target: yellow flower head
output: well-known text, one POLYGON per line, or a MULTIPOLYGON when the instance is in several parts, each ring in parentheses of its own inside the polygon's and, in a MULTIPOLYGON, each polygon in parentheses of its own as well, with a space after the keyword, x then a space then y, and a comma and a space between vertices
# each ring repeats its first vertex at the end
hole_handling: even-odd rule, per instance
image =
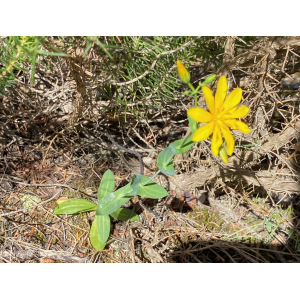
POLYGON ((182 64, 180 60, 177 60, 177 68, 178 74, 180 78, 184 83, 188 84, 190 81, 190 75, 188 71, 184 65, 182 64))
POLYGON ((206 101, 207 107, 209 111, 207 111, 199 107, 195 107, 188 110, 188 115, 194 120, 201 123, 207 123, 207 124, 197 129, 192 138, 195 143, 207 139, 213 132, 211 147, 212 152, 216 157, 219 153, 219 149, 223 143, 223 136, 226 142, 226 148, 228 155, 232 155, 235 145, 234 139, 229 128, 240 131, 244 133, 252 132, 246 124, 236 119, 245 117, 249 111, 248 107, 244 105, 238 106, 242 98, 242 88, 235 88, 226 99, 227 87, 227 81, 225 76, 222 76, 218 82, 216 94, 213 96, 211 89, 206 86, 201 87, 206 101))

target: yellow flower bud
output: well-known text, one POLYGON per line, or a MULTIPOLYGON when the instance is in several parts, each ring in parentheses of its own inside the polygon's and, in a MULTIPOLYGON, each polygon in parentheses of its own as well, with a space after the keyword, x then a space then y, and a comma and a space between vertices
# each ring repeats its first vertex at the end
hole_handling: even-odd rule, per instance
POLYGON ((226 149, 222 146, 219 148, 219 156, 225 164, 228 164, 228 158, 226 149))
POLYGON ((182 61, 177 60, 177 68, 178 74, 180 78, 184 83, 188 84, 190 81, 190 75, 188 71, 185 66, 180 62, 182 61))

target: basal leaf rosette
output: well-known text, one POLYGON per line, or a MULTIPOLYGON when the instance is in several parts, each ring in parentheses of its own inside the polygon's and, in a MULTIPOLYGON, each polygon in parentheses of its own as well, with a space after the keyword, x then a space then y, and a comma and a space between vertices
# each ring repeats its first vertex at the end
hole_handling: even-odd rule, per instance
POLYGON ((208 123, 197 129, 192 137, 192 141, 197 142, 203 141, 212 135, 211 150, 215 156, 219 155, 220 148, 223 143, 223 136, 225 138, 227 154, 232 155, 235 145, 235 141, 230 129, 241 131, 243 133, 248 133, 252 130, 243 122, 236 119, 241 118, 246 116, 250 108, 244 105, 238 106, 242 99, 242 88, 235 88, 226 98, 227 90, 227 81, 225 76, 221 76, 218 82, 217 90, 214 97, 211 89, 206 86, 202 86, 202 91, 205 98, 208 110, 198 107, 190 108, 187 113, 190 117, 197 122, 202 123, 208 123))

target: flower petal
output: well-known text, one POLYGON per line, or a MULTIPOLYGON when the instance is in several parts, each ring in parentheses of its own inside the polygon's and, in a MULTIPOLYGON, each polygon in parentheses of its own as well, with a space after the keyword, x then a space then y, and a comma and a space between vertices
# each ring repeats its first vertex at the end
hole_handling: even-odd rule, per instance
POLYGON ((223 108, 225 111, 229 110, 235 106, 239 104, 242 99, 242 89, 240 88, 236 88, 229 94, 224 103, 223 108))
POLYGON ((241 118, 245 117, 248 113, 249 112, 249 108, 247 106, 243 105, 239 106, 241 107, 235 107, 228 111, 226 113, 224 116, 225 119, 232 118, 241 118))
POLYGON ((203 86, 202 89, 203 94, 205 98, 208 110, 213 114, 215 111, 215 101, 214 97, 212 93, 212 90, 206 86, 203 86))
POLYGON ((211 147, 212 153, 216 156, 218 156, 220 147, 222 145, 223 141, 223 140, 220 128, 218 125, 216 125, 214 130, 212 140, 211 147))
POLYGON ((202 108, 199 107, 196 107, 188 109, 187 114, 194 120, 201 123, 207 123, 211 121, 212 119, 212 117, 211 113, 207 111, 202 108))
POLYGON ((225 99, 227 91, 227 81, 225 76, 221 76, 218 82, 217 88, 215 96, 215 107, 216 111, 220 111, 225 99))
POLYGON ((227 119, 226 121, 225 119, 225 124, 231 128, 235 130, 238 130, 242 132, 243 133, 247 133, 251 132, 251 129, 243 122, 239 121, 235 119, 227 119))
POLYGON ((197 130, 192 137, 192 141, 197 142, 204 140, 210 136, 213 132, 215 127, 215 123, 214 122, 210 122, 203 126, 197 129, 197 130))
POLYGON ((226 142, 226 147, 227 153, 230 157, 231 156, 234 150, 235 145, 235 141, 233 136, 229 129, 226 125, 222 124, 220 124, 220 127, 226 142))

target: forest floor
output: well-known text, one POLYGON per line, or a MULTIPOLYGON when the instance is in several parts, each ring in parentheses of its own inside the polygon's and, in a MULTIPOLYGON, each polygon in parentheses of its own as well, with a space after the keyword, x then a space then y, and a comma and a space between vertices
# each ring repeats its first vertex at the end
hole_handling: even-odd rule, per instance
MULTIPOLYGON (((235 39, 230 37, 225 41, 223 65, 213 71, 217 76, 226 75, 230 91, 239 85, 243 90, 243 104, 250 106, 250 112, 245 121, 252 130, 248 135, 235 132, 236 147, 227 165, 211 154, 209 140, 198 143, 188 152, 177 156, 174 161, 176 176, 158 175, 155 180, 167 190, 170 195, 161 199, 142 199, 145 209, 133 198, 125 205, 135 209, 141 219, 137 222, 112 221, 111 234, 104 250, 96 251, 90 243, 89 233, 95 212, 72 215, 55 215, 53 211, 59 199, 84 198, 96 203, 98 187, 104 172, 109 168, 115 174, 117 188, 127 184, 134 173, 139 171, 140 165, 136 157, 115 147, 103 134, 104 127, 121 146, 140 152, 143 158, 146 176, 150 177, 157 171, 156 160, 159 153, 172 142, 186 135, 188 128, 186 108, 192 105, 193 97, 182 96, 183 88, 174 91, 175 101, 159 110, 150 107, 138 118, 128 110, 125 118, 124 110, 115 110, 115 106, 107 107, 107 102, 90 93, 91 103, 85 104, 88 89, 96 84, 95 76, 102 77, 98 74, 84 70, 84 61, 82 52, 74 52, 74 60, 67 63, 61 58, 49 62, 51 71, 44 71, 42 63, 37 68, 37 77, 35 85, 29 85, 27 72, 19 73, 17 86, 9 89, 7 94, 1 97, 1 123, 3 130, 0 137, 1 148, 0 165, 0 262, 46 262, 115 263, 221 262, 300 262, 300 185, 299 181, 300 141, 299 95, 300 77, 300 38, 263 38, 254 43, 246 50, 239 54, 234 53, 235 39)), ((197 60, 191 76, 197 79, 197 60)), ((199 104, 205 105, 204 97, 200 93, 199 104)), ((215 91, 216 81, 209 86, 215 91)))

